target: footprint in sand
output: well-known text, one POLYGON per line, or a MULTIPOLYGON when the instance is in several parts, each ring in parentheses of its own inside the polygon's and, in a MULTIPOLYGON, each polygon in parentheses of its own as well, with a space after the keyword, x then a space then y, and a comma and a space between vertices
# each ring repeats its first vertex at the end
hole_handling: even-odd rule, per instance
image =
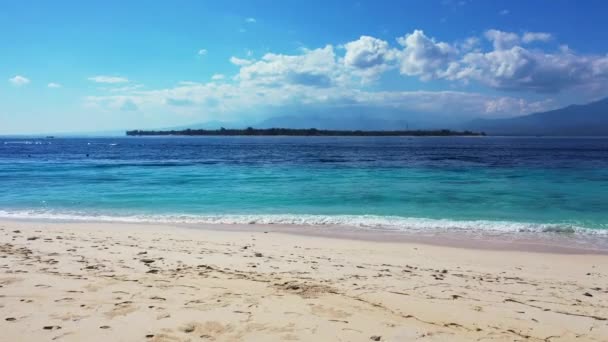
POLYGON ((72 321, 76 322, 82 320, 82 319, 90 317, 89 315, 81 315, 69 312, 68 313, 62 314, 53 314, 48 317, 50 317, 54 319, 58 319, 64 321, 72 321))
POLYGON ((166 334, 162 333, 164 334, 149 334, 145 335, 146 339, 147 339, 152 342, 178 342, 183 340, 181 338, 172 335, 166 334))
POLYGON ((8 277, 6 278, 0 278, 0 285, 4 286, 13 284, 19 282, 23 281, 23 278, 12 277, 8 277))
POLYGON ((216 338, 219 336, 232 331, 233 329, 231 325, 223 325, 222 323, 215 321, 210 321, 202 323, 194 322, 187 323, 180 327, 179 330, 185 333, 189 334, 193 334, 200 337, 209 338, 216 338))
POLYGON ((110 311, 105 313, 105 315, 109 318, 113 318, 119 316, 124 316, 136 311, 137 311, 137 307, 133 305, 132 304, 132 303, 128 301, 126 302, 116 303, 114 309, 110 311))
POLYGON ((61 326, 55 325, 52 325, 48 326, 44 326, 43 329, 46 330, 57 330, 61 329, 61 326))
POLYGON ((311 312, 315 315, 326 317, 331 319, 338 320, 344 319, 353 315, 342 310, 329 307, 321 305, 309 304, 311 307, 311 312))

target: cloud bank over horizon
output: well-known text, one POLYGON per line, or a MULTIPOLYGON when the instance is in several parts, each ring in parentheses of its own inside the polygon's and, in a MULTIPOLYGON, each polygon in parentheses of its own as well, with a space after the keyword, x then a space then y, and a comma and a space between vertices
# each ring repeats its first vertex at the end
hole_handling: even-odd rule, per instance
MULTIPOLYGON (((562 44, 554 48, 544 46, 555 39, 551 34, 543 32, 525 32, 521 34, 492 29, 484 32, 482 36, 471 36, 455 42, 444 42, 429 36, 421 29, 398 37, 392 42, 365 35, 347 43, 311 48, 302 48, 295 54, 266 53, 258 59, 233 55, 229 60, 239 70, 233 75, 215 74, 209 82, 183 81, 173 87, 157 89, 131 89, 113 94, 85 97, 87 107, 105 110, 141 110, 150 112, 168 110, 175 113, 204 120, 218 120, 237 122, 261 120, 288 107, 290 115, 304 115, 293 108, 303 108, 302 113, 310 113, 312 107, 324 115, 331 115, 329 108, 349 108, 358 115, 377 115, 403 113, 403 120, 410 114, 436 116, 442 121, 447 116, 464 119, 479 117, 508 117, 551 109, 558 105, 552 97, 562 92, 593 92, 599 89, 605 90, 608 79, 608 56, 578 54, 562 44), (442 81, 449 83, 449 90, 382 90, 382 78, 387 76, 413 78, 423 82, 442 81), (532 101, 521 97, 522 92, 549 95, 543 99, 532 101), (492 92, 461 90, 472 85, 492 92)), ((107 83, 128 82, 126 78, 98 76, 90 80, 107 83)))

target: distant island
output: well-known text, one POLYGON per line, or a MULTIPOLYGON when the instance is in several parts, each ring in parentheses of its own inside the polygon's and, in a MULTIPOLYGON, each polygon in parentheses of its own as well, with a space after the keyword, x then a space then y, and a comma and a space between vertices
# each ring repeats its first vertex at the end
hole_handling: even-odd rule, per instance
POLYGON ((375 130, 371 131, 357 130, 324 130, 312 128, 310 129, 298 129, 280 128, 258 129, 249 127, 245 129, 231 129, 221 128, 216 130, 196 129, 174 130, 133 130, 125 132, 127 136, 486 136, 483 132, 479 133, 470 131, 454 131, 446 129, 436 130, 375 130))

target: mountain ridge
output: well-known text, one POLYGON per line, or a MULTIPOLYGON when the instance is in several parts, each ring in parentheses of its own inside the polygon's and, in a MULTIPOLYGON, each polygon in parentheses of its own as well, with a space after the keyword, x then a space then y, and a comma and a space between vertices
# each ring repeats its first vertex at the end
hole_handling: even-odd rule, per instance
POLYGON ((539 112, 511 118, 497 119, 475 119, 464 125, 464 128, 477 131, 482 131, 491 135, 542 135, 565 136, 595 136, 608 135, 608 98, 604 98, 599 100, 585 104, 574 104, 561 108, 543 112, 539 112))

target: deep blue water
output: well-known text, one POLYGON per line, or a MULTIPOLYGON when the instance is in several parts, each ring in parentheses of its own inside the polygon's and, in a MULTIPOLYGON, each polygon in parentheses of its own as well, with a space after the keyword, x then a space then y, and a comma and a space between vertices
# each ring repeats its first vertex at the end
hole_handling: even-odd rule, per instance
POLYGON ((598 233, 608 231, 608 138, 522 138, 488 137, 411 138, 405 137, 204 137, 182 138, 174 137, 66 138, 44 139, 0 137, 0 217, 68 218, 190 222, 333 224, 373 228, 402 229, 489 229, 513 231, 535 231, 558 230, 598 233))

